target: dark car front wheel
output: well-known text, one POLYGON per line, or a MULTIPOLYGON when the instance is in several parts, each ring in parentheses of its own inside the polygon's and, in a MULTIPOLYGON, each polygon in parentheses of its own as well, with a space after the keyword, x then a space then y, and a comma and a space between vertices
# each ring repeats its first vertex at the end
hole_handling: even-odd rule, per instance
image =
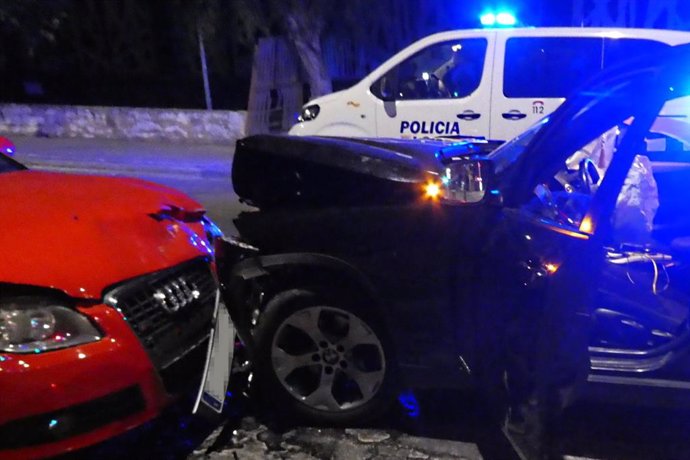
POLYGON ((391 400, 393 365, 390 349, 380 327, 369 312, 350 301, 325 295, 313 290, 293 289, 278 294, 269 302, 256 330, 257 351, 255 366, 262 400, 269 411, 284 415, 296 416, 303 421, 320 424, 349 424, 380 415, 391 400))

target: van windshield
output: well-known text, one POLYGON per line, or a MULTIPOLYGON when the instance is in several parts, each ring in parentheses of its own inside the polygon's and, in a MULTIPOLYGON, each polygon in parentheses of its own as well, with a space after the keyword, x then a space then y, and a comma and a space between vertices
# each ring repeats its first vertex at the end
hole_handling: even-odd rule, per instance
POLYGON ((486 156, 493 161, 495 167, 495 171, 498 175, 513 164, 520 158, 527 147, 536 134, 550 121, 548 116, 542 119, 530 128, 511 140, 502 145, 498 148, 486 156))

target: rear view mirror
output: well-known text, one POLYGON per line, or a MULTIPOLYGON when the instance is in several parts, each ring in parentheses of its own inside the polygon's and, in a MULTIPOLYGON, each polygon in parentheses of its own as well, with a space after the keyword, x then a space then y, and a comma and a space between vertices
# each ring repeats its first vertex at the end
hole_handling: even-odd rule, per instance
POLYGON ((500 202, 500 194, 492 189, 493 178, 494 174, 493 163, 486 158, 463 158, 448 164, 445 169, 444 173, 443 182, 445 185, 444 198, 447 202, 456 203, 476 203, 490 199, 494 201, 500 202))

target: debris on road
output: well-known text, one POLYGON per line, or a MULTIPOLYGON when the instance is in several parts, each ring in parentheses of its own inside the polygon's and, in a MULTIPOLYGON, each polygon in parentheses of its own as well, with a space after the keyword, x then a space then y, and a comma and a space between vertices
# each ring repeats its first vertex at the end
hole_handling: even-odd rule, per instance
POLYGON ((280 433, 258 422, 252 417, 244 417, 237 428, 232 431, 230 439, 217 445, 226 428, 220 427, 209 436, 188 458, 192 460, 210 459, 249 460, 277 459, 312 460, 406 459, 456 459, 477 460, 482 458, 478 448, 475 444, 447 440, 423 438, 402 434, 394 430, 370 429, 346 429, 301 427, 280 433))

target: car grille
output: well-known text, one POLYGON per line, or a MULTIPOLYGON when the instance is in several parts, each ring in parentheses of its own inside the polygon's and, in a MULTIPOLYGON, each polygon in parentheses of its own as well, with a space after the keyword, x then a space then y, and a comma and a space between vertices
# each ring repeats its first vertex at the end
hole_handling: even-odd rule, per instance
POLYGON ((143 344, 156 368, 161 372, 206 341, 211 329, 217 290, 217 285, 207 259, 197 259, 161 272, 131 280, 112 289, 105 296, 105 303, 121 312, 143 344))

